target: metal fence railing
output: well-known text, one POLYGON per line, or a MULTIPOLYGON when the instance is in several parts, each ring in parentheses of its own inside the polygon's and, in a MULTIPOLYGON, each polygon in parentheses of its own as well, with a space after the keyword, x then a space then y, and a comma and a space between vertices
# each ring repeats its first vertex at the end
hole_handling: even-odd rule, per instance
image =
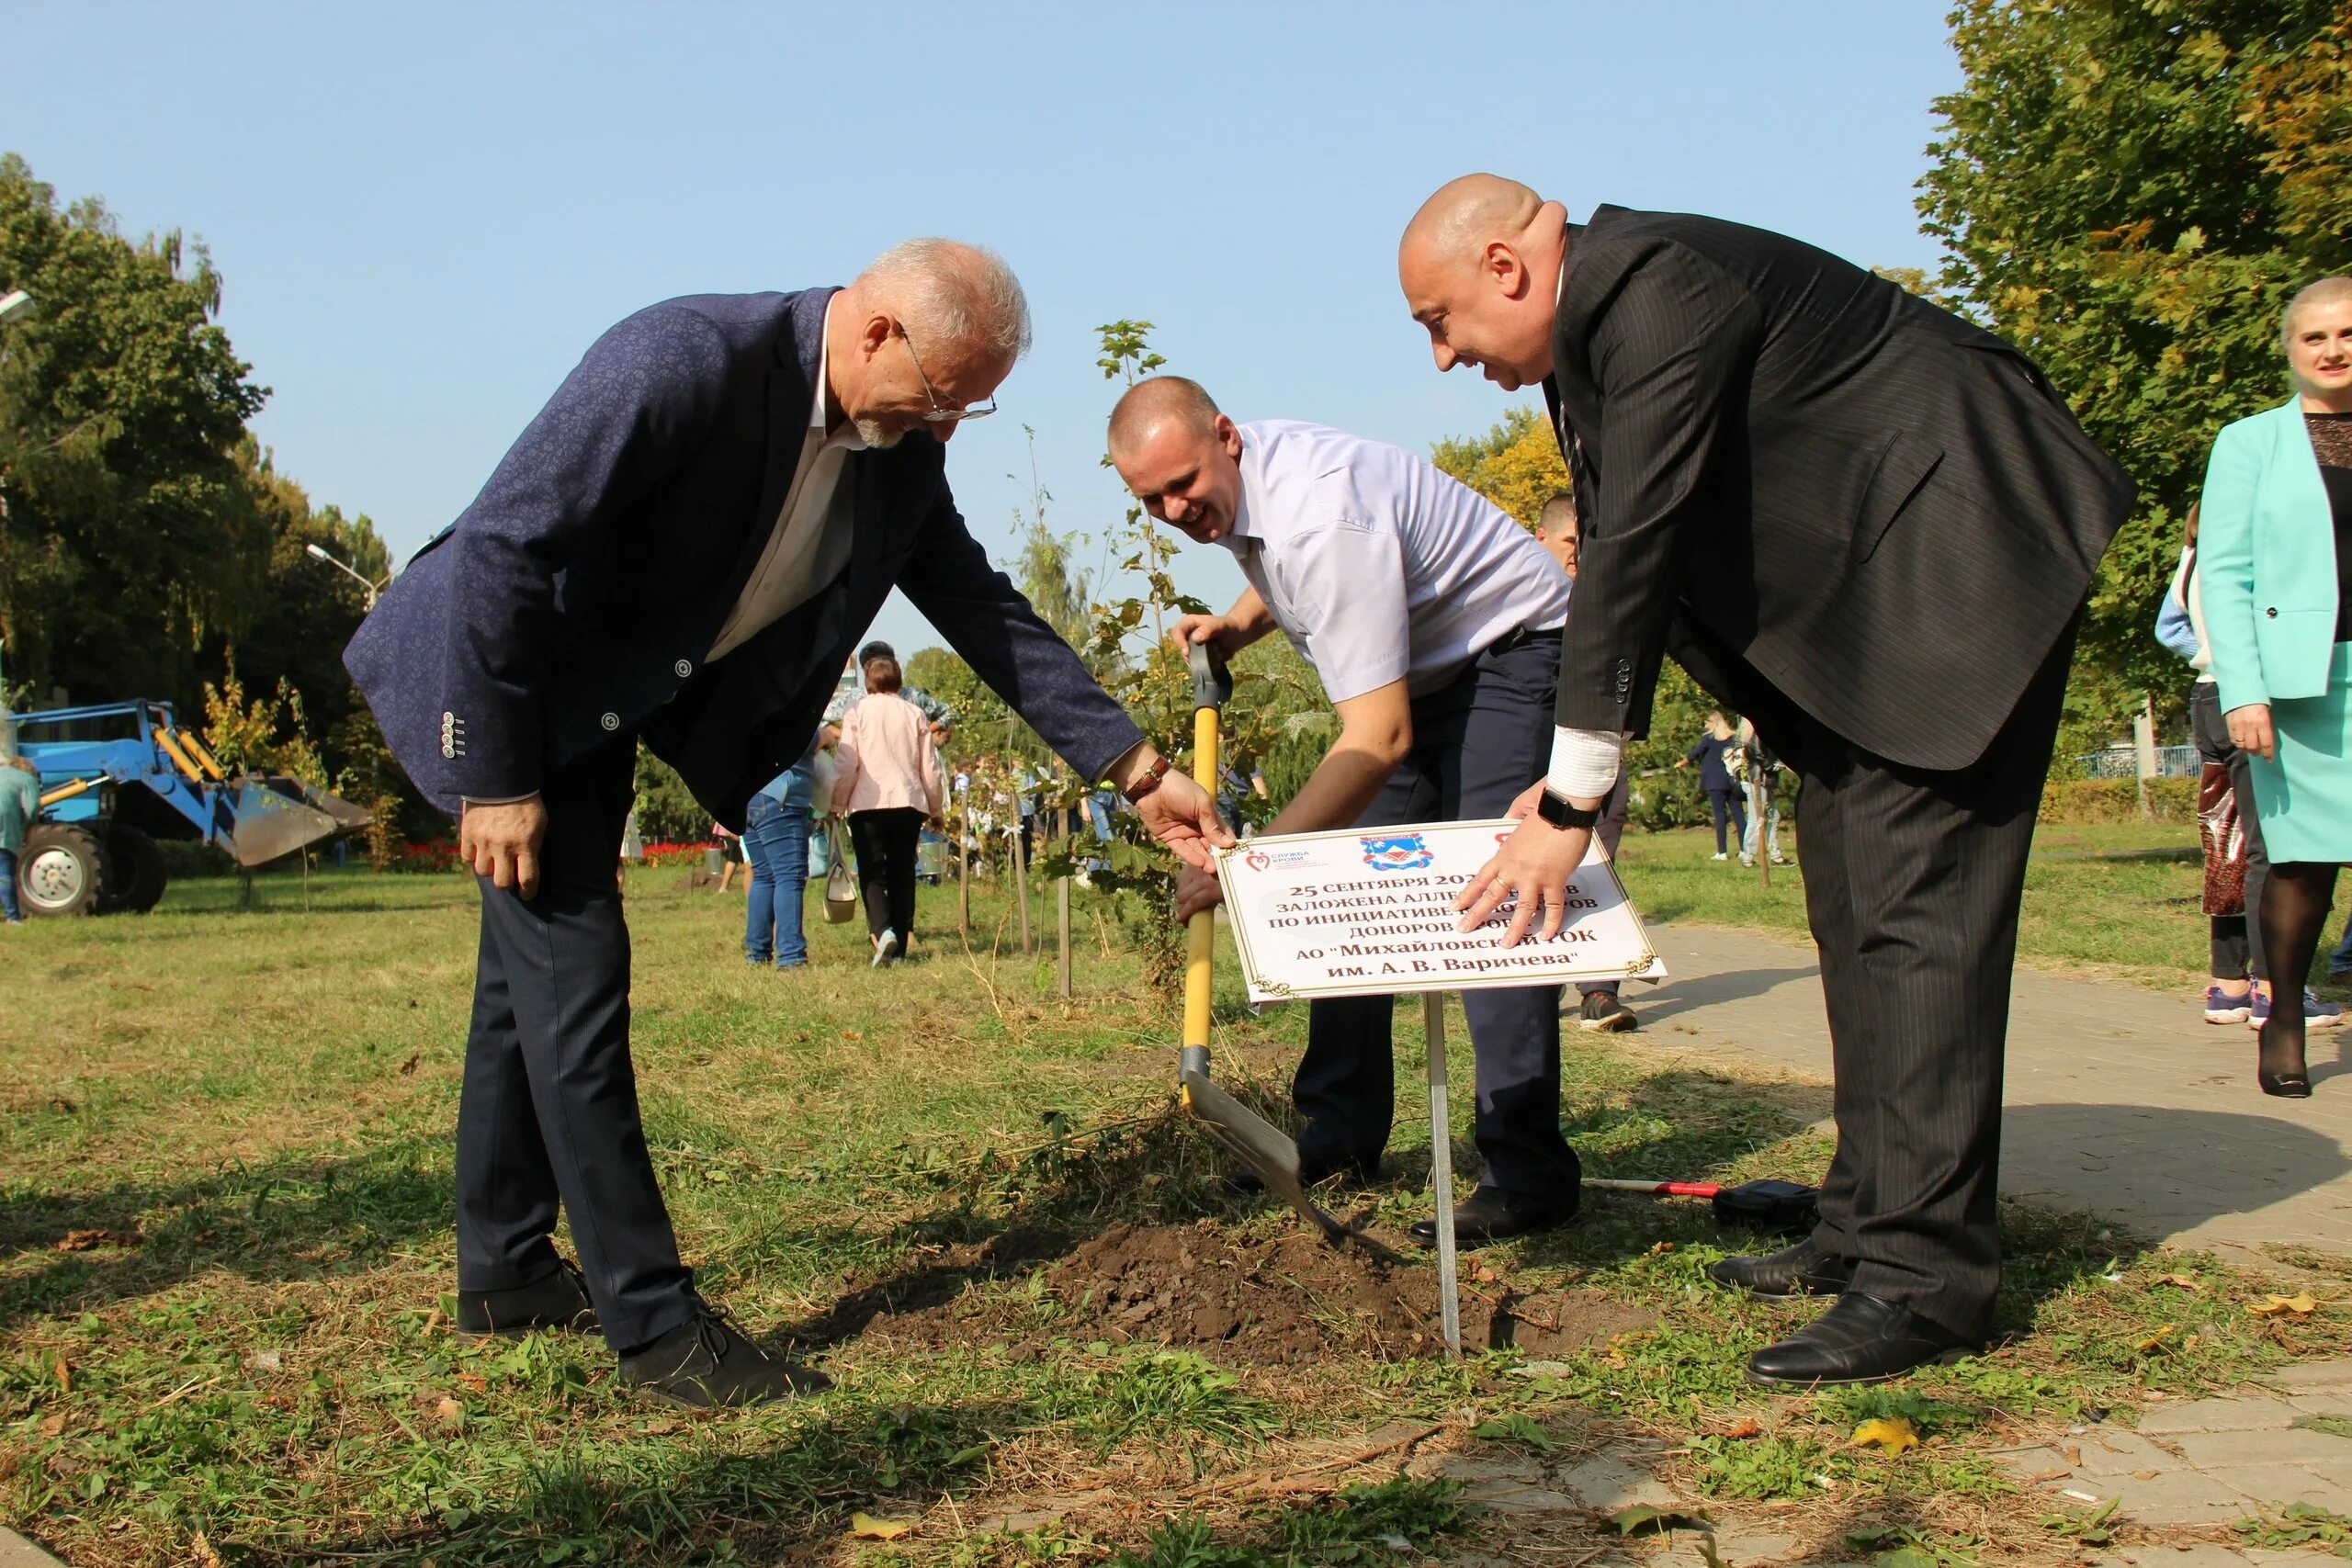
MULTIPOLYGON (((2109 747, 2098 751, 2076 756, 2081 777, 2095 779, 2135 778, 2138 774, 2134 749, 2128 744, 2109 747)), ((2197 777, 2201 771, 2201 760, 2195 745, 2179 745, 2155 748, 2155 777, 2197 777)))

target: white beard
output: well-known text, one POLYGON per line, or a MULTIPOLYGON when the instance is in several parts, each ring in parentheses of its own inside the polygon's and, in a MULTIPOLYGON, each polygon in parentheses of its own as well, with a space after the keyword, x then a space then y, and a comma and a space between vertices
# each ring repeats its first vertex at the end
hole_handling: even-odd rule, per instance
POLYGON ((878 423, 868 419, 854 419, 853 423, 861 439, 869 449, 885 450, 892 448, 901 441, 906 432, 890 432, 884 430, 878 423))

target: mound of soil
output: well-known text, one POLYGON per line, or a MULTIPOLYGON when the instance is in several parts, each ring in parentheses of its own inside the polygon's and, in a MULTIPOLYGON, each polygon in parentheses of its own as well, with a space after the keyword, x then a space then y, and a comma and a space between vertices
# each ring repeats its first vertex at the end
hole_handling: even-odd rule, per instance
MULTIPOLYGON (((1045 1269, 1045 1288, 1067 1311, 1054 1325, 1053 1337, 1154 1342, 1257 1364, 1294 1364, 1347 1354, 1382 1359, 1440 1354, 1442 1348, 1434 1261, 1382 1259, 1354 1246, 1333 1247, 1302 1228, 1267 1239, 1235 1238, 1212 1221, 1180 1229, 1114 1225, 1045 1269)), ((1653 1325, 1654 1314, 1576 1289, 1528 1296, 1501 1282, 1476 1285, 1465 1280, 1462 1304, 1464 1348, 1516 1346, 1533 1358, 1559 1355, 1653 1325)), ((967 1343, 986 1327, 963 1302, 936 1306, 894 1326, 929 1343, 967 1343)), ((1017 1359, 1035 1359, 1046 1351, 1036 1339, 1013 1339, 1010 1348, 1017 1359)))

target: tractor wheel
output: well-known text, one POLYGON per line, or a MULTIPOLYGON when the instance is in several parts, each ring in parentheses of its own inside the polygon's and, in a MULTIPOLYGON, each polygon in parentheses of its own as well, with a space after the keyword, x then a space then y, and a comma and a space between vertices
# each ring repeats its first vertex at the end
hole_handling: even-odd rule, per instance
POLYGON ((153 837, 141 829, 116 823, 108 831, 107 844, 113 870, 100 913, 124 912, 144 913, 153 909, 163 896, 168 878, 168 870, 161 850, 153 837))
POLYGON ((27 914, 38 917, 87 915, 97 911, 111 870, 101 837, 92 829, 77 825, 41 822, 28 829, 19 858, 18 875, 20 900, 27 914))

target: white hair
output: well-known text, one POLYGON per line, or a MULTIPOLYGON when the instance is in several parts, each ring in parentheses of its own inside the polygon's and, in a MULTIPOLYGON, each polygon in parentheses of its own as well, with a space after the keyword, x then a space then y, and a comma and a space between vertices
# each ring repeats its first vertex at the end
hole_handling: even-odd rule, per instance
POLYGON ((955 343, 987 358, 1010 363, 1027 352, 1032 343, 1031 321, 1023 290, 1004 258, 985 248, 940 238, 916 238, 895 245, 876 258, 857 280, 915 328, 925 342, 955 343))

